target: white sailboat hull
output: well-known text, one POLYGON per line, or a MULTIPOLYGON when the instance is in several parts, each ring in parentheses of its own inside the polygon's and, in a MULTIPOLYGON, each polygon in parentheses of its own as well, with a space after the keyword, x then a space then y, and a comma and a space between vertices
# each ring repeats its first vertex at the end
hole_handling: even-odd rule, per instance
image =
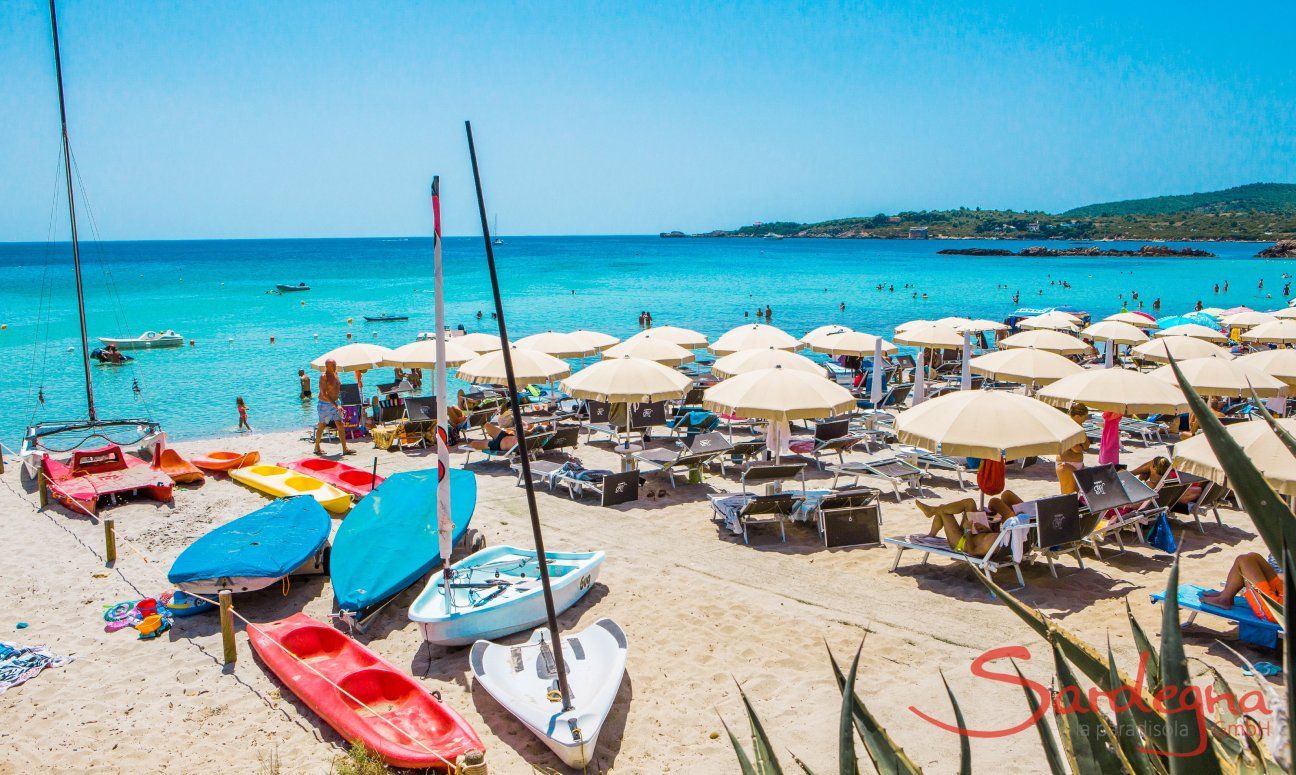
POLYGON ((561 701, 557 700, 558 682, 552 664, 552 641, 548 628, 537 629, 526 643, 514 646, 478 641, 471 650, 470 664, 477 681, 498 702, 530 729, 568 766, 582 768, 593 760, 602 726, 613 704, 624 676, 627 651, 626 635, 612 619, 601 619, 581 632, 562 635, 562 645, 573 709, 563 712, 561 701))

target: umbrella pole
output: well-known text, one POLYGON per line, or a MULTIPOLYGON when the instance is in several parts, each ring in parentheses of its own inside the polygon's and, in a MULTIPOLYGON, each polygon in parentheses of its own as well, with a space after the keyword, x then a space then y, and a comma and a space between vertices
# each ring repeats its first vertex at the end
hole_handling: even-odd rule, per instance
POLYGON ((960 390, 969 390, 971 387, 971 373, 970 369, 971 345, 971 331, 963 331, 962 357, 961 372, 960 390))
POLYGON ((1115 351, 1114 353, 1115 342, 1111 340, 1107 340, 1104 344, 1104 368, 1112 368, 1114 365, 1114 361, 1115 351))
POLYGON ((881 366, 882 360, 882 341, 880 337, 875 339, 872 368, 870 383, 870 400, 875 410, 880 409, 883 393, 882 377, 883 373, 881 366))
POLYGON ((915 358, 914 385, 912 391, 911 406, 918 406, 923 400, 923 394, 925 386, 925 348, 920 348, 915 358))

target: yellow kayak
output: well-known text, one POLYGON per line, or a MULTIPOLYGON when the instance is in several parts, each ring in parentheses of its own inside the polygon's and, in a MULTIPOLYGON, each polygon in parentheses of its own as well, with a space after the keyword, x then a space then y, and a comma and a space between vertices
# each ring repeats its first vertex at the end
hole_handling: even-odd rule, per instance
POLYGON ((270 465, 254 465, 231 470, 228 475, 235 480, 251 488, 276 497, 290 497, 300 495, 309 495, 316 499, 325 509, 334 514, 343 514, 351 508, 352 504, 351 496, 339 489, 319 479, 278 466, 270 465))

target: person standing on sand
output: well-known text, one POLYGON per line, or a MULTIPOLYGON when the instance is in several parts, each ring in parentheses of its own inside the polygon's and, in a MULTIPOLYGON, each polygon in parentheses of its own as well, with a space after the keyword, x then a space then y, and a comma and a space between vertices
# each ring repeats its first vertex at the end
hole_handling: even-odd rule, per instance
POLYGON ((326 425, 332 425, 335 429, 342 447, 343 455, 355 454, 347 446, 339 402, 341 383, 337 373, 337 363, 330 358, 325 364, 325 369, 319 380, 319 399, 317 403, 318 422, 316 427, 314 441, 314 454, 323 455, 320 445, 321 438, 326 425))
POLYGON ((304 369, 299 369, 298 373, 300 388, 300 397, 303 402, 308 401, 312 398, 312 391, 310 378, 306 373, 304 369))
POLYGON ((238 429, 240 432, 244 430, 251 431, 250 425, 248 424, 247 407, 243 398, 240 396, 236 398, 236 405, 239 416, 239 422, 238 429))

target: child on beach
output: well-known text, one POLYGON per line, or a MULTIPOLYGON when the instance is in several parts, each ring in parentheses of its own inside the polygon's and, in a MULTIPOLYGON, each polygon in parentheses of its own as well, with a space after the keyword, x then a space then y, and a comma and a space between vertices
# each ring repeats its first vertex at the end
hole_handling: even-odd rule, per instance
POLYGON ((247 408, 243 398, 240 396, 236 398, 236 405, 239 416, 239 420, 238 431, 252 431, 248 423, 247 408))

